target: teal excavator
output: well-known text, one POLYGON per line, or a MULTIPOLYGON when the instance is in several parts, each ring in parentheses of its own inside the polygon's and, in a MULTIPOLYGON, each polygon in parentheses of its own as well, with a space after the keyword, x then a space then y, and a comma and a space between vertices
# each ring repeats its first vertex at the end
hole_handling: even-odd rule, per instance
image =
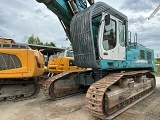
POLYGON ((127 16, 108 5, 106 3, 100 2, 95 3, 94 0, 37 0, 37 2, 45 4, 49 10, 56 14, 60 21, 73 47, 74 55, 74 64, 82 68, 91 68, 91 70, 85 70, 67 71, 59 74, 55 76, 49 78, 44 84, 43 91, 46 97, 53 100, 63 98, 77 93, 86 88, 88 88, 85 100, 86 104, 86 108, 95 116, 102 119, 111 119, 118 115, 133 105, 145 98, 149 95, 154 92, 156 84, 155 76, 150 71, 155 71, 154 60, 154 53, 152 49, 147 48, 141 44, 137 43, 137 34, 134 35, 134 40, 131 40, 131 31, 128 35, 128 20, 127 16))

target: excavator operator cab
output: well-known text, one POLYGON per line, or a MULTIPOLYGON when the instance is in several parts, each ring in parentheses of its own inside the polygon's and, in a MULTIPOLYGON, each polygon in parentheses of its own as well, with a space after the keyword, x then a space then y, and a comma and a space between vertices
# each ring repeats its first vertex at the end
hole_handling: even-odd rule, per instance
POLYGON ((106 13, 105 12, 102 16, 101 25, 100 23, 99 30, 99 34, 98 41, 100 42, 99 45, 99 52, 100 56, 102 59, 111 60, 125 60, 125 26, 121 20, 111 15, 109 15, 106 13))

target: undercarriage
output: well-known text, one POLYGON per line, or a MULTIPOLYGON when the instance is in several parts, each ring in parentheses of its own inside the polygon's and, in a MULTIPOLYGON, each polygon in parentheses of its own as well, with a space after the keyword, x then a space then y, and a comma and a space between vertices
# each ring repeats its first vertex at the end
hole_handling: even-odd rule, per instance
POLYGON ((43 84, 43 92, 46 97, 46 98, 54 100, 60 99, 71 96, 78 94, 84 91, 84 89, 82 89, 81 85, 76 84, 75 77, 76 77, 78 73, 85 72, 85 70, 79 70, 75 71, 67 71, 54 76, 50 78, 45 81, 45 84, 43 84))
POLYGON ((36 97, 36 96, 39 92, 40 88, 38 84, 38 82, 35 78, 31 78, 29 79, 1 79, 0 82, 0 101, 20 101, 33 98, 36 97))
POLYGON ((89 111, 95 116, 102 119, 112 119, 129 108, 130 107, 143 99, 149 95, 154 92, 154 89, 156 85, 155 77, 150 72, 146 71, 133 71, 131 72, 117 73, 113 73, 106 76, 97 82, 91 85, 87 92, 86 97, 86 106, 89 111))
POLYGON ((148 71, 135 71, 123 72, 119 73, 117 72, 111 73, 107 73, 104 77, 104 73, 100 73, 98 74, 91 71, 85 70, 81 70, 83 71, 76 71, 64 72, 53 77, 48 79, 45 83, 43 89, 43 91, 46 97, 50 99, 55 100, 71 96, 86 91, 86 89, 90 84, 90 86, 87 92, 85 102, 86 100, 86 107, 94 116, 99 118, 102 119, 112 119, 129 108, 149 95, 154 92, 154 89, 156 85, 155 76, 153 75, 148 71))

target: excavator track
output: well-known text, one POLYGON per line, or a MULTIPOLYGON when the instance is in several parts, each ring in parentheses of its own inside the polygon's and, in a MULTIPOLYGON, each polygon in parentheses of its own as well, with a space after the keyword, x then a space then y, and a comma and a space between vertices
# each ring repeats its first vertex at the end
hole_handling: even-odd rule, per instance
POLYGON ((38 86, 38 81, 34 80, 35 79, 23 80, 19 80, 19 79, 17 80, 13 79, 15 80, 9 79, 1 79, 0 82, 0 102, 11 101, 15 101, 13 102, 20 101, 21 101, 29 99, 35 98, 38 93, 39 93, 40 89, 39 84, 38 86))
POLYGON ((133 72, 116 73, 112 73, 104 77, 100 80, 91 85, 87 92, 85 102, 86 100, 86 107, 94 116, 99 118, 102 119, 108 119, 108 120, 112 119, 129 108, 149 95, 154 92, 155 84, 156 84, 154 75, 153 75, 148 71, 131 71, 133 72), (120 85, 119 86, 121 87, 114 87, 116 86, 120 85), (124 81, 126 82, 121 82, 124 81))
POLYGON ((85 72, 87 70, 77 70, 75 71, 67 71, 54 76, 46 80, 44 85, 43 86, 43 92, 46 97, 46 98, 54 100, 57 100, 72 96, 80 93, 83 92, 83 88, 82 90, 78 85, 77 86, 73 78, 74 76, 75 75, 76 75, 81 72, 85 72), (65 77, 68 76, 66 80, 66 78, 63 77, 65 77), (60 82, 59 83, 59 84, 56 83, 60 82))

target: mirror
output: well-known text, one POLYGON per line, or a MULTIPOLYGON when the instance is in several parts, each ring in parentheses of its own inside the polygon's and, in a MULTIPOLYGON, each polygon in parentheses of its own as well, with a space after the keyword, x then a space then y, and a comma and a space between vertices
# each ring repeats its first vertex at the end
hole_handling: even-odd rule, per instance
POLYGON ((106 15, 105 18, 105 26, 110 24, 110 15, 106 15))

